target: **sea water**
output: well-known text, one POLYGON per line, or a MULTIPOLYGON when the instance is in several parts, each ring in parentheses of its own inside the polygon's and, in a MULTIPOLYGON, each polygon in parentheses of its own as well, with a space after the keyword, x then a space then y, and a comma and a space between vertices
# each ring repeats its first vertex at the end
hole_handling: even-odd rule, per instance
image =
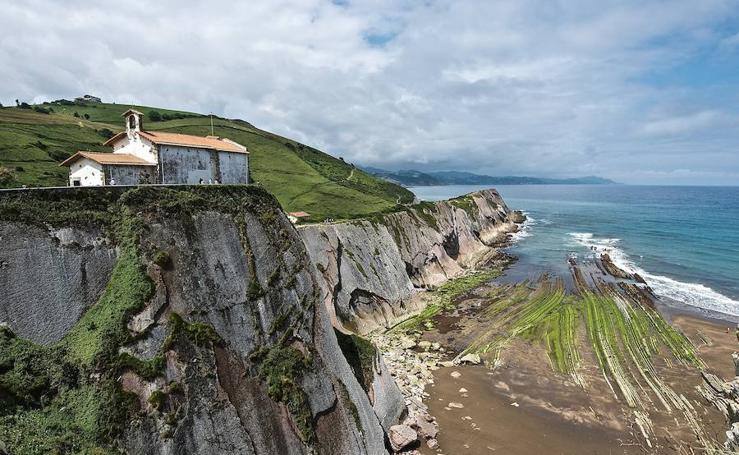
MULTIPOLYGON (((520 259, 508 272, 510 279, 534 278, 542 273, 568 274, 567 258, 573 256, 584 259, 607 250, 616 264, 629 271, 639 273, 667 305, 694 309, 709 315, 722 314, 735 321, 739 320, 739 187, 634 186, 630 185, 502 185, 496 187, 510 208, 524 211, 529 218, 524 229, 516 235, 516 243, 509 251, 520 259)), ((422 200, 439 200, 457 196, 483 188, 479 186, 437 186, 409 188, 422 200)))

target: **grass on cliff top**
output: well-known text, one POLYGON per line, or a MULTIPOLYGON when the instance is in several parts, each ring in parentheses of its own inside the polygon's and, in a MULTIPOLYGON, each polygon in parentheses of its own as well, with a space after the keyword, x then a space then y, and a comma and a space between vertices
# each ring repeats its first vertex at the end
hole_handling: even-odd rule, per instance
MULTIPOLYGON (((244 121, 215 118, 214 123, 215 134, 246 145, 250 152, 250 170, 252 179, 274 194, 286 211, 305 211, 311 214, 312 221, 319 221, 325 218, 355 218, 394 209, 398 203, 410 203, 413 199, 413 193, 401 187, 370 175, 337 158, 291 140, 259 129, 244 121)), ((11 108, 0 108, 0 187, 39 186, 65 186, 67 179, 67 169, 57 165, 78 150, 105 150, 102 144, 111 132, 120 132, 123 126, 121 114, 131 106, 112 104, 85 104, 72 106, 60 105, 43 105, 54 109, 54 113, 44 114, 27 109, 11 108), (74 111, 82 117, 74 117, 74 111)), ((145 114, 154 109, 162 113, 190 115, 190 117, 160 122, 144 121, 145 129, 200 135, 211 134, 209 117, 148 107, 133 106, 145 114)))

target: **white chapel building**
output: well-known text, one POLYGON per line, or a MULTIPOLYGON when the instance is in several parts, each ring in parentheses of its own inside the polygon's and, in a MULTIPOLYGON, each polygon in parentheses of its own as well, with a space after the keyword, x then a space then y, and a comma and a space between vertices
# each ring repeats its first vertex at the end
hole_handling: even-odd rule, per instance
POLYGON ((131 185, 146 184, 189 184, 208 183, 241 184, 249 183, 249 153, 246 147, 228 139, 215 136, 197 136, 165 132, 144 131, 143 126, 143 113, 130 109, 124 113, 126 130, 110 138, 105 144, 113 148, 113 153, 80 151, 60 164, 69 167, 69 186, 131 185))

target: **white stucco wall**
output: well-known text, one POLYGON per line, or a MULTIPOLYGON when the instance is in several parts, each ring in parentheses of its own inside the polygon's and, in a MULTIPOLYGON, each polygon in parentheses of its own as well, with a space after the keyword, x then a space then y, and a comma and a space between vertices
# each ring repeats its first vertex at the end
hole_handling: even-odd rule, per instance
POLYGON ((148 140, 142 137, 137 133, 133 133, 129 136, 125 136, 113 144, 114 153, 122 153, 134 155, 148 162, 153 163, 157 163, 157 155, 153 144, 148 140))
POLYGON ((80 186, 99 186, 104 185, 104 175, 102 165, 86 158, 82 158, 73 163, 70 167, 69 185, 74 187, 74 180, 80 180, 80 186))

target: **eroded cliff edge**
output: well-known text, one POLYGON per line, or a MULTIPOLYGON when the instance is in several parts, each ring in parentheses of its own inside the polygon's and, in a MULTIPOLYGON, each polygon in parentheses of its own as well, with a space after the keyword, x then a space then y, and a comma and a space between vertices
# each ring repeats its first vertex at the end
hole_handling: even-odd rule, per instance
POLYGON ((47 190, 4 193, 0 199, 0 451, 15 453, 85 452, 270 454, 275 453, 386 453, 385 427, 396 422, 403 410, 402 398, 372 346, 353 336, 342 340, 343 353, 324 306, 303 242, 272 196, 256 187, 200 187, 172 189, 163 187, 47 190))
POLYGON ((377 329, 389 327, 421 309, 422 301, 412 298, 419 290, 432 288, 470 268, 485 264, 500 254, 496 247, 506 240, 507 233, 516 231, 523 215, 510 211, 497 191, 490 189, 469 194, 452 200, 419 204, 404 211, 388 214, 375 219, 331 224, 320 224, 298 227, 315 268, 322 297, 335 326, 357 333, 364 334, 377 329))

